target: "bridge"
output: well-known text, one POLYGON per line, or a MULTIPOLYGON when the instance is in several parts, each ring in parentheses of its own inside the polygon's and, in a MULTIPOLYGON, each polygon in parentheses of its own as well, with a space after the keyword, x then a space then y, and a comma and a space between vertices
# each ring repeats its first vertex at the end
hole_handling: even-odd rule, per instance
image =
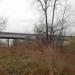
MULTIPOLYGON (((8 39, 8 46, 9 44, 9 39, 17 39, 30 40, 36 40, 37 38, 42 39, 42 38, 46 38, 45 34, 37 35, 39 34, 33 34, 21 33, 16 33, 4 32, 0 32, 0 39, 8 39)), ((64 38, 66 41, 68 37, 72 37, 70 36, 64 36, 64 38)), ((57 37, 59 36, 54 36, 57 37)))
POLYGON ((12 39, 17 39, 30 40, 36 40, 38 38, 42 38, 46 36, 44 35, 33 34, 21 33, 16 33, 4 32, 0 32, 0 39, 8 39, 8 47, 9 45, 9 40, 12 39))
MULTIPOLYGON (((40 34, 33 34, 21 33, 16 33, 4 32, 0 32, 0 38, 3 39, 27 39, 34 40, 38 37, 39 38, 46 38, 46 35, 44 34, 38 35, 40 34)), ((66 39, 69 37, 73 37, 71 36, 61 36, 64 37, 66 39)), ((59 36, 54 36, 57 38, 59 36)))
POLYGON ((20 33, 12 33, 4 32, 0 32, 0 38, 5 39, 29 39, 33 40, 37 38, 35 37, 45 37, 45 35, 32 34, 28 34, 20 33))

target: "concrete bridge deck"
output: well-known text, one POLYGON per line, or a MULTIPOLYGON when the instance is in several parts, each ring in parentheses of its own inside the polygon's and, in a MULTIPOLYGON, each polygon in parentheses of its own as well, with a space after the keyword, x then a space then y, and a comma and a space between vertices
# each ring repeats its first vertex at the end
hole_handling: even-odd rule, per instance
MULTIPOLYGON (((5 39, 37 39, 35 38, 40 36, 37 34, 30 34, 18 33, 10 33, 4 32, 0 32, 0 38, 5 39)), ((41 36, 43 36, 42 34, 41 36)))

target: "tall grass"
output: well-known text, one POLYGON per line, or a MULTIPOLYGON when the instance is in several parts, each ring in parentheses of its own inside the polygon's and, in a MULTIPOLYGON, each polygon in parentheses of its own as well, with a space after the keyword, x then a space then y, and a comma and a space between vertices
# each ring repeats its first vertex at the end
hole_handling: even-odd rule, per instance
MULTIPOLYGON (((22 43, 15 45, 11 47, 0 47, 0 75, 75 75, 75 69, 74 65, 75 67, 74 63, 73 65, 71 61, 72 58, 68 59, 68 57, 72 57, 72 55, 68 55, 68 56, 67 58, 67 54, 63 53, 59 53, 59 51, 53 50, 54 53, 53 54, 54 60, 53 58, 53 63, 52 65, 51 54, 52 48, 50 48, 50 46, 46 44, 46 45, 41 42, 42 43, 36 42, 32 42, 30 43, 22 43), (53 68, 52 70, 52 66, 53 64, 53 68)), ((55 49, 54 47, 53 49, 55 49)), ((74 60, 74 57, 73 58, 74 60)))

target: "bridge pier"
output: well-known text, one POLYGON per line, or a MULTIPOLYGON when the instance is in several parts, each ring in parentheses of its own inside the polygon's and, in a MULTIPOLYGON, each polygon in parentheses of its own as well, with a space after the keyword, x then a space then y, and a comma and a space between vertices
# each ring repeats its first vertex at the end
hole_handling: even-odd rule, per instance
POLYGON ((10 45, 10 39, 7 39, 7 44, 9 48, 10 45))

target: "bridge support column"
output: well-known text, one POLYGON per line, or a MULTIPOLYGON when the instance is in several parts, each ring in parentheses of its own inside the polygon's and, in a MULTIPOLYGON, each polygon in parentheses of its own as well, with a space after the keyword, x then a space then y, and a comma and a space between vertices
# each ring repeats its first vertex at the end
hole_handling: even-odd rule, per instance
POLYGON ((9 48, 10 45, 10 39, 7 39, 7 44, 9 48))

